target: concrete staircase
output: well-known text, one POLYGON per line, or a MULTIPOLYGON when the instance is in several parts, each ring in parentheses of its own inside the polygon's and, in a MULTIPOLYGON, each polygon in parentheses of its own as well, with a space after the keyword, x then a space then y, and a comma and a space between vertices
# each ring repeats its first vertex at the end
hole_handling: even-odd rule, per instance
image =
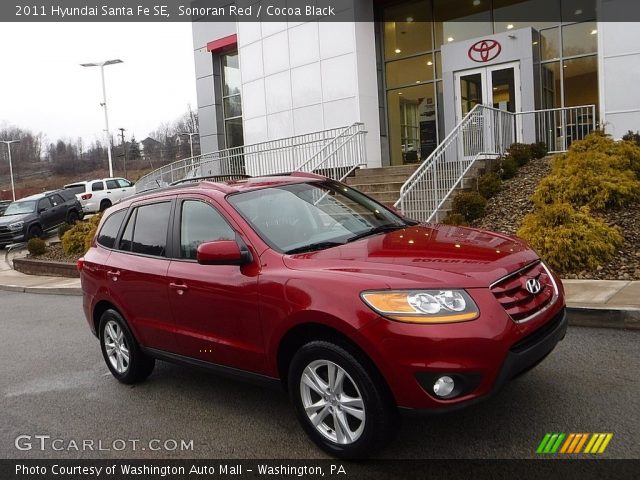
POLYGON ((384 204, 392 204, 396 202, 400 195, 400 190, 402 186, 411 175, 415 172, 419 165, 392 166, 377 168, 360 168, 355 171, 355 175, 347 178, 345 182, 348 185, 366 194, 384 204))
MULTIPOLYGON (((388 167, 357 169, 354 175, 346 179, 345 183, 350 186, 370 196, 384 204, 393 204, 400 198, 400 190, 402 186, 411 175, 418 169, 419 165, 392 166, 388 167)), ((474 180, 485 172, 487 164, 486 160, 478 160, 464 177, 463 185, 456 188, 457 191, 475 188, 474 180)), ((439 212, 439 218, 442 219, 448 214, 451 209, 451 204, 456 192, 454 191, 445 202, 439 212)))

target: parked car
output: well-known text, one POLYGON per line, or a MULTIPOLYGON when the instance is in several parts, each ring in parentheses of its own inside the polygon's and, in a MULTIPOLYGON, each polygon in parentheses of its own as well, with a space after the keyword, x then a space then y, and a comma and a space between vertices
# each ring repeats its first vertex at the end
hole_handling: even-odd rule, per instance
POLYGON ((45 232, 52 231, 65 222, 72 224, 83 217, 83 212, 79 201, 73 193, 65 190, 57 190, 29 196, 9 204, 0 220, 0 249, 10 244, 22 242, 35 237, 39 237, 45 232))
POLYGON ((338 457, 368 456, 391 439, 399 409, 451 411, 491 396, 512 378, 531 368, 547 356, 564 336, 567 326, 563 288, 559 279, 527 244, 516 237, 469 228, 419 223, 405 218, 350 187, 317 175, 297 173, 284 176, 178 186, 135 196, 110 209, 101 222, 91 248, 78 263, 84 296, 84 311, 91 330, 99 339, 104 361, 116 379, 126 384, 142 381, 151 374, 157 359, 199 366, 238 377, 283 386, 288 391, 303 429, 319 447, 338 457))
POLYGON ((64 189, 73 191, 77 196, 85 213, 94 213, 103 211, 125 198, 134 194, 135 192, 133 183, 123 178, 106 178, 87 181, 83 181, 65 185, 64 189))
POLYGON ((4 213, 4 212, 8 206, 11 202, 10 200, 0 200, 0 215, 1 217, 4 213))

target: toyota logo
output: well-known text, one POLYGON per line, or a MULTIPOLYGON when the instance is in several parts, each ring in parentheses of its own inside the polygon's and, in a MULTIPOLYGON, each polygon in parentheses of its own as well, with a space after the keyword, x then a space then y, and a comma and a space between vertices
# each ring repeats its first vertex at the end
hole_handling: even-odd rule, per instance
POLYGON ((483 63, 488 62, 496 58, 501 52, 502 48, 500 43, 495 40, 482 40, 475 43, 469 48, 468 55, 470 59, 476 62, 483 63))
POLYGON ((542 288, 542 286, 540 282, 536 279, 532 278, 526 281, 525 288, 530 294, 536 295, 541 292, 542 288))

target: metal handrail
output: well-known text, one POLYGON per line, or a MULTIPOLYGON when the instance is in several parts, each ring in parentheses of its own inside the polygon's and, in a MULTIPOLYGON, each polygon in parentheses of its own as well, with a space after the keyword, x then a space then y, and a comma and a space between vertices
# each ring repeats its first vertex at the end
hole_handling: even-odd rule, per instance
POLYGON ((322 168, 337 179, 343 178, 347 169, 353 170, 358 166, 366 164, 366 150, 363 145, 366 132, 362 123, 356 123, 350 126, 330 129, 276 140, 226 149, 172 162, 140 178, 136 184, 136 192, 159 188, 183 179, 207 176, 249 175, 258 176, 298 170, 315 171, 322 168))
POLYGON ((535 128, 528 130, 529 139, 545 143, 550 153, 566 151, 573 140, 582 138, 596 128, 595 105, 556 108, 512 113, 484 105, 476 105, 454 128, 408 179, 401 188, 400 197, 394 206, 399 207, 403 213, 417 220, 425 221, 438 220, 439 212, 456 188, 464 182, 464 178, 479 159, 503 155, 512 143, 518 141, 518 131, 524 122, 530 122, 535 128), (590 123, 580 122, 585 115, 590 119, 590 123))

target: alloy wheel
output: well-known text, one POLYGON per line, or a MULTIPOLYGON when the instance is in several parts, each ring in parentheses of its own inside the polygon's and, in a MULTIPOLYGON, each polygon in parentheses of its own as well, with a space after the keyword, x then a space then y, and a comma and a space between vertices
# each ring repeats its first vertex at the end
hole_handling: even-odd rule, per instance
POLYGON ((300 391, 302 403, 308 419, 321 435, 333 442, 342 445, 347 445, 356 442, 363 433, 366 421, 365 404, 359 389, 352 378, 342 367, 328 360, 316 360, 307 365, 300 378, 300 391))
POLYGON ((126 373, 130 364, 130 352, 122 329, 118 323, 110 319, 105 325, 103 334, 103 338, 106 354, 112 367, 120 374, 126 373))

